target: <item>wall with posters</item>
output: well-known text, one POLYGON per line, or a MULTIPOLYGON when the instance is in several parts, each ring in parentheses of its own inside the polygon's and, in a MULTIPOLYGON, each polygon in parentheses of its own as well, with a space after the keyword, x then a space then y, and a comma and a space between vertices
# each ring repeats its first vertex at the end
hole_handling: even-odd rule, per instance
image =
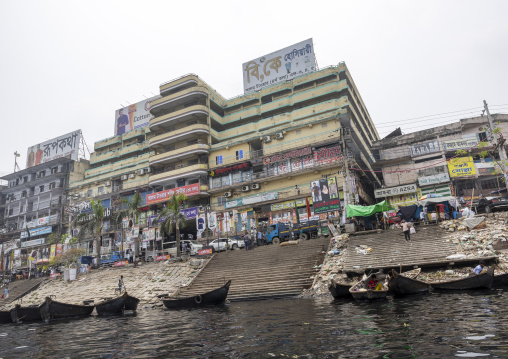
POLYGON ((153 117, 149 112, 150 108, 150 103, 156 99, 161 97, 159 95, 154 97, 150 98, 117 110, 115 112, 115 136, 121 135, 130 131, 147 126, 149 122, 153 117))
POLYGON ((247 93, 280 83, 302 75, 316 71, 314 49, 312 38, 306 40, 271 53, 242 64, 244 89, 244 92, 247 93))
POLYGON ((331 177, 317 180, 311 182, 310 186, 312 197, 314 213, 317 214, 333 211, 340 210, 341 208, 341 202, 339 196, 339 191, 336 177, 331 177))
POLYGON ((70 159, 77 161, 78 157, 79 147, 81 139, 81 130, 77 130, 42 143, 37 144, 28 148, 27 157, 26 168, 28 168, 39 165, 43 163, 63 157, 70 157, 70 159))

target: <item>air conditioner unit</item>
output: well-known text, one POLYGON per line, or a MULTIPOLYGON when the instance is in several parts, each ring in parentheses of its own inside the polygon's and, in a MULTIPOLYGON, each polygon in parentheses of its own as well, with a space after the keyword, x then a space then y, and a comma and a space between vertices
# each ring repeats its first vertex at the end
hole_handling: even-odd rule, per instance
POLYGON ((133 173, 131 174, 129 174, 128 178, 131 179, 135 178, 135 174, 133 173))
POLYGON ((122 182, 123 181, 128 179, 128 176, 126 175, 122 175, 121 178, 122 182))
POLYGON ((247 185, 243 185, 241 189, 243 190, 241 191, 247 192, 245 191, 250 191, 250 187, 247 185))
POLYGON ((278 134, 277 132, 275 138, 279 140, 284 138, 284 134, 282 132, 278 132, 278 134))
POLYGON ((271 137, 269 136, 263 136, 263 142, 267 143, 265 142, 271 142, 271 137))
POLYGON ((224 194, 224 198, 225 197, 227 198, 232 197, 232 192, 225 192, 224 194))
POLYGON ((145 173, 144 169, 138 169, 137 172, 138 175, 144 175, 145 173))
POLYGON ((251 189, 255 190, 260 189, 260 184, 256 183, 255 183, 251 185, 251 189))
POLYGON ((185 166, 185 164, 180 164, 175 167, 177 168, 184 168, 185 166))
POLYGON ((111 181, 105 181, 104 185, 107 187, 110 187, 111 185, 111 181))
POLYGON ((146 167, 145 169, 144 167, 144 172, 146 173, 150 173, 151 171, 150 167, 146 167))

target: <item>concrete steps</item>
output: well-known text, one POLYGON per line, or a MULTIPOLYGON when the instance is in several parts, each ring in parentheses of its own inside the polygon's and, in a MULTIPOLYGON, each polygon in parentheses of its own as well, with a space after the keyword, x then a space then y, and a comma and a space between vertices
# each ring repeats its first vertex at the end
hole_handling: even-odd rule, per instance
POLYGON ((328 249, 329 239, 319 238, 299 241, 299 244, 283 246, 273 245, 258 247, 251 251, 239 250, 217 253, 214 257, 195 279, 190 286, 181 290, 180 295, 185 296, 191 296, 204 293, 222 286, 228 280, 232 280, 228 298, 233 301, 266 299, 299 295, 303 289, 308 288, 312 285, 316 271, 313 267, 322 263, 324 255, 322 251, 328 249))

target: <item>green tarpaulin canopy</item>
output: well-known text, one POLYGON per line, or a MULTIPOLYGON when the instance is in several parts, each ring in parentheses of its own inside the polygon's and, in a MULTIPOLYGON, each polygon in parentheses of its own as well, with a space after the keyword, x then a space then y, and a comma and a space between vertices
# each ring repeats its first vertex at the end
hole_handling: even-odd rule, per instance
POLYGON ((393 207, 384 201, 371 206, 363 206, 351 205, 347 205, 347 218, 360 216, 362 217, 371 216, 372 214, 387 211, 393 209, 393 207))

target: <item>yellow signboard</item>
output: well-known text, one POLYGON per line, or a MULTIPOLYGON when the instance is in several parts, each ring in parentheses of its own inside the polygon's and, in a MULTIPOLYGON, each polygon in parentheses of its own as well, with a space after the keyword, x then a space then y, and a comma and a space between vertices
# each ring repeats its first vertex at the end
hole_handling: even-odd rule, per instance
POLYGON ((459 157, 448 160, 448 166, 450 177, 468 177, 476 175, 476 172, 473 160, 471 156, 466 157, 459 157))
POLYGON ((50 258, 51 260, 54 256, 55 258, 56 252, 56 244, 52 244, 50 248, 50 258))

